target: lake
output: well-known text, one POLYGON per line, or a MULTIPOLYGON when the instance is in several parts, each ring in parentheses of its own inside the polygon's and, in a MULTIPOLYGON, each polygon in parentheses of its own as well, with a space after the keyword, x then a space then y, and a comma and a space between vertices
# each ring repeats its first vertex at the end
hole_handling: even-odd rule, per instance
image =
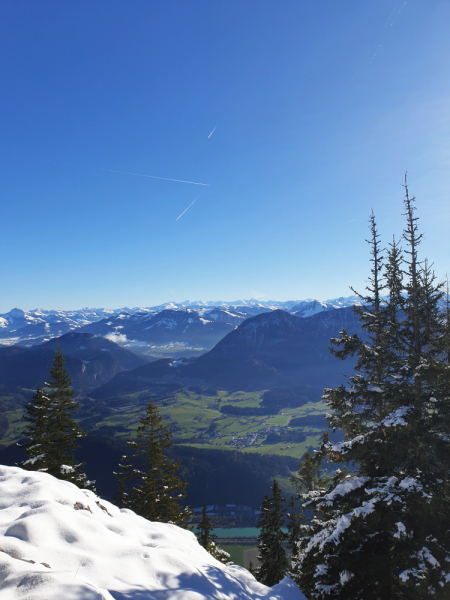
MULTIPOLYGON (((245 528, 216 528, 213 530, 213 534, 220 538, 224 538, 247 537, 258 537, 260 530, 255 527, 247 527, 245 528)), ((283 531, 287 532, 287 528, 283 528, 283 531)))

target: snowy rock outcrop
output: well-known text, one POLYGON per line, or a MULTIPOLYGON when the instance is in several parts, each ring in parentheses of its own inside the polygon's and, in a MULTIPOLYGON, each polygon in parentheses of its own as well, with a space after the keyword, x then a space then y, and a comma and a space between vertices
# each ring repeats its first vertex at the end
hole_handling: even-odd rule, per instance
POLYGON ((256 582, 249 572, 238 566, 226 566, 218 562, 199 545, 193 533, 168 524, 152 523, 127 510, 121 510, 88 491, 81 490, 69 482, 60 481, 45 473, 25 471, 19 468, 0 466, 0 593, 2 600, 204 600, 306 600, 295 584, 287 578, 271 589, 256 582))

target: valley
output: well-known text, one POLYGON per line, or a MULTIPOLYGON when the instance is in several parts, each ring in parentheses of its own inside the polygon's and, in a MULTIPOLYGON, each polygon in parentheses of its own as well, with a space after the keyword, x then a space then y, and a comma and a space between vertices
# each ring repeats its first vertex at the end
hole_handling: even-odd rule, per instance
MULTIPOLYGON (((276 414, 246 415, 235 415, 227 413, 228 408, 249 409, 256 409, 267 412, 262 405, 264 392, 241 392, 231 393, 221 390, 201 394, 185 390, 170 397, 157 400, 157 404, 165 423, 169 425, 174 434, 174 443, 199 448, 211 448, 223 450, 235 449, 246 452, 253 452, 263 454, 276 454, 301 458, 307 448, 317 447, 321 430, 326 426, 325 415, 325 404, 320 401, 316 403, 311 402, 295 408, 287 408, 276 414), (296 420, 295 427, 290 427, 290 421, 296 420), (321 423, 316 419, 310 417, 322 417, 321 423)), ((147 401, 147 397, 131 395, 123 399, 123 405, 111 409, 112 414, 100 419, 92 425, 92 433, 128 438, 134 436, 139 419, 143 415, 147 401)))
MULTIPOLYGON (((342 373, 351 370, 352 361, 339 362, 329 352, 329 340, 343 329, 361 332, 353 311, 354 298, 332 303, 290 302, 279 305, 164 306, 159 310, 148 309, 111 311, 105 316, 103 309, 67 315, 41 311, 37 314, 13 313, 3 330, 17 326, 19 332, 27 331, 26 343, 0 345, 0 444, 2 460, 9 464, 21 459, 14 444, 20 441, 24 423, 22 417, 24 407, 30 400, 39 382, 45 383, 55 350, 59 346, 64 356, 80 406, 75 418, 88 436, 82 443, 79 459, 86 463, 104 496, 111 497, 116 483, 112 473, 126 448, 126 441, 135 436, 139 420, 150 400, 154 401, 163 419, 173 432, 174 456, 179 460, 189 481, 197 482, 188 494, 188 501, 200 506, 204 500, 221 504, 225 498, 236 503, 239 495, 235 479, 241 467, 243 482, 256 473, 252 491, 244 484, 239 502, 257 508, 264 490, 276 476, 285 492, 292 493, 291 477, 304 453, 319 447, 322 430, 327 429, 326 408, 321 399, 324 387, 344 381, 342 373), (60 336, 52 335, 56 330, 44 320, 61 319, 70 330, 60 336), (100 457, 108 454, 111 461, 108 475, 103 475, 100 457), (205 486, 208 479, 215 482, 215 488, 205 486), (42 342, 42 326, 49 338, 42 342), (227 459, 232 469, 223 471, 227 459)), ((12 331, 3 331, 3 342, 7 342, 12 331)))

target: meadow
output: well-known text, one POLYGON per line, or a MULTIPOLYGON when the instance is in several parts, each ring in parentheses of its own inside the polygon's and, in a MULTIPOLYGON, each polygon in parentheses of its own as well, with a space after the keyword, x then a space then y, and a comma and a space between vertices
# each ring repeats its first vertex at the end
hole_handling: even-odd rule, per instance
MULTIPOLYGON (((310 402, 294 408, 281 409, 277 414, 264 414, 263 391, 249 392, 229 392, 222 390, 199 390, 183 389, 167 397, 154 399, 164 422, 172 431, 175 444, 190 447, 223 450, 238 450, 245 453, 274 454, 300 459, 306 451, 319 446, 321 430, 310 417, 325 416, 326 407, 323 402, 310 402), (251 414, 230 414, 229 409, 244 412, 251 414), (295 418, 295 427, 289 426, 295 418)), ((149 397, 140 393, 120 396, 120 402, 101 410, 97 402, 86 398, 78 420, 89 433, 124 438, 135 438, 140 417, 144 414, 149 397), (89 404, 89 415, 87 419, 85 412, 89 404)), ((0 396, 8 408, 3 413, 10 423, 0 440, 0 446, 7 446, 19 440, 24 423, 22 419, 23 407, 11 401, 10 397, 0 396)))

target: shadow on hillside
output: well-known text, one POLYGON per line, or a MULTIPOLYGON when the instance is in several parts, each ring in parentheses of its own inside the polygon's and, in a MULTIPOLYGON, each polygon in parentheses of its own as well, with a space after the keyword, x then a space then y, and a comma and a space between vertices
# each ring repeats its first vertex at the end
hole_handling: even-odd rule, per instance
POLYGON ((190 597, 189 592, 198 600, 202 598, 209 599, 228 597, 243 600, 251 600, 257 598, 264 598, 264 596, 256 595, 254 590, 249 589, 244 582, 228 574, 221 569, 210 566, 205 566, 196 573, 182 574, 178 576, 171 575, 159 576, 160 589, 145 590, 138 586, 125 592, 120 592, 112 590, 107 590, 115 600, 165 600, 190 597))

